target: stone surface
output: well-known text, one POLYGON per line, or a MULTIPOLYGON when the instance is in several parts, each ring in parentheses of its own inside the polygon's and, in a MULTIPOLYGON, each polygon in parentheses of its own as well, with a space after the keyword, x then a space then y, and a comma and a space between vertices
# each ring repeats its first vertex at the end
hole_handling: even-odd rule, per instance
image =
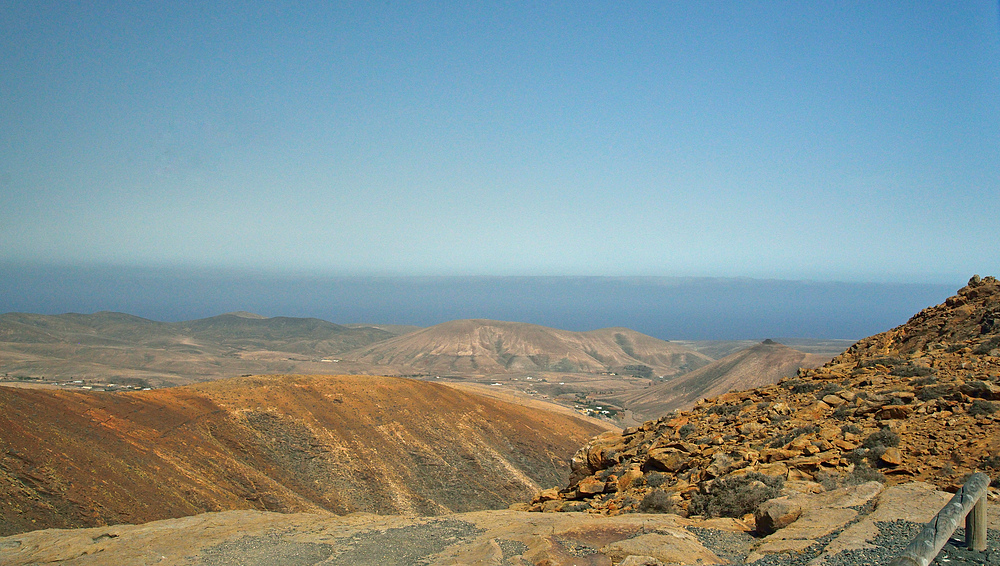
POLYGON ((799 518, 802 513, 802 507, 796 500, 783 497, 770 500, 761 505, 754 514, 756 529, 759 534, 769 535, 787 526, 799 518))
POLYGON ((925 523, 931 520, 952 497, 949 493, 936 490, 932 485, 920 482, 907 484, 889 487, 880 495, 874 511, 843 531, 826 547, 821 555, 813 561, 813 565, 820 566, 837 554, 844 551, 871 548, 871 542, 879 535, 878 522, 889 522, 902 518, 915 523, 925 523))
POLYGON ((613 543, 601 548, 601 552, 610 558, 613 564, 632 556, 651 557, 662 562, 680 564, 720 564, 724 563, 721 559, 702 545, 694 535, 682 529, 673 529, 668 531, 641 535, 627 540, 613 543))
POLYGON ((540 514, 505 510, 476 512, 425 518, 358 514, 342 516, 324 513, 283 514, 251 511, 228 511, 134 525, 70 530, 49 529, 0 538, 0 563, 9 566, 59 562, 76 566, 119 566, 126 564, 190 565, 240 564, 246 566, 323 563, 327 565, 406 564, 456 565, 481 564, 609 564, 637 556, 631 563, 641 564, 650 558, 672 564, 717 564, 723 562, 686 529, 692 526, 740 531, 737 521, 698 522, 671 515, 630 514, 613 517, 581 513, 540 514))
MULTIPOLYGON (((383 516, 357 513, 347 516, 319 513, 284 514, 252 511, 228 511, 134 525, 71 530, 49 529, 0 538, 0 565, 58 563, 76 566, 118 566, 128 564, 269 566, 275 564, 378 565, 512 565, 681 564, 748 563, 763 559, 768 565, 782 563, 784 553, 794 556, 806 549, 815 552, 817 538, 833 539, 812 563, 819 566, 843 550, 863 548, 879 535, 878 525, 904 520, 915 522, 929 520, 952 495, 923 482, 893 486, 880 493, 880 484, 872 483, 820 493, 797 492, 789 496, 807 504, 800 519, 769 537, 754 539, 746 522, 730 518, 699 520, 668 514, 533 513, 504 510, 426 517, 383 516), (847 526, 858 509, 870 514, 847 526)), ((991 530, 1000 526, 1000 511, 992 504, 987 507, 991 530)))

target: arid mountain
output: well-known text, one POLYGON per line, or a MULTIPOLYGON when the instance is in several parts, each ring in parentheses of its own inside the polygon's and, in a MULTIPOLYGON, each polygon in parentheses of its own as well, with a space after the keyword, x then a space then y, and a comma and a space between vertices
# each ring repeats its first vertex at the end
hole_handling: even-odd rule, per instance
POLYGON ((245 350, 267 349, 315 356, 337 354, 394 336, 389 331, 368 327, 350 328, 314 318, 274 317, 268 318, 246 313, 229 313, 213 317, 170 325, 179 333, 207 343, 245 350))
MULTIPOLYGON (((854 339, 835 339, 797 338, 788 337, 784 338, 774 338, 775 341, 807 354, 805 361, 811 367, 818 367, 831 360, 858 341, 854 339)), ((720 340, 701 341, 677 340, 671 342, 687 347, 717 360, 739 351, 756 345, 760 342, 756 340, 720 340)))
POLYGON ((42 315, 15 313, 0 314, 0 370, 3 374, 69 378, 142 379, 154 385, 177 385, 243 374, 305 371, 319 373, 325 368, 319 365, 321 359, 394 336, 391 332, 370 327, 349 328, 317 319, 280 317, 268 318, 248 313, 231 313, 205 319, 176 323, 158 322, 120 313, 101 312, 93 314, 42 315))
POLYGON ((1000 470, 1000 284, 992 277, 976 277, 943 304, 923 310, 902 326, 864 340, 821 368, 806 370, 775 385, 726 394, 701 402, 688 412, 676 412, 619 433, 608 432, 594 439, 574 456, 572 480, 565 489, 543 492, 530 506, 535 510, 596 510, 607 513, 638 510, 648 500, 683 514, 711 512, 713 501, 726 482, 752 472, 794 480, 853 483, 875 478, 895 484, 919 479, 953 491, 970 472, 982 469, 995 478, 1000 470))
POLYGON ((529 497, 541 487, 565 482, 571 453, 601 428, 570 416, 546 412, 466 393, 443 385, 406 379, 363 376, 261 376, 220 380, 195 386, 126 393, 104 393, 0 387, 0 535, 47 527, 78 527, 127 522, 134 523, 219 510, 238 509, 432 514, 504 507, 529 497))
POLYGON ((544 371, 579 372, 620 371, 627 366, 647 366, 659 375, 673 375, 695 369, 711 362, 711 358, 689 349, 624 328, 610 328, 584 332, 573 332, 524 323, 483 320, 458 320, 441 324, 384 341, 351 353, 357 360, 377 364, 401 365, 428 372, 475 374, 493 374, 509 372, 544 371))
POLYGON ((687 409, 695 405, 702 398, 713 397, 735 390, 741 390, 773 384, 784 378, 793 376, 805 362, 807 354, 770 340, 765 341, 734 353, 675 379, 624 395, 620 399, 623 406, 646 418, 655 418, 677 409, 687 409))

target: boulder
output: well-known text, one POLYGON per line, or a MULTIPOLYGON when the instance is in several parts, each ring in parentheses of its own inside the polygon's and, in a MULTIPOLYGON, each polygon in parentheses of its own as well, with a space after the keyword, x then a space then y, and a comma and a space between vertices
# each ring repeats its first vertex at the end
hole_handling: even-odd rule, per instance
POLYGON ((799 502, 786 496, 769 500, 763 503, 754 513, 756 531, 763 535, 768 535, 791 524, 801 516, 803 509, 799 502))
POLYGON ((828 405, 836 407, 846 402, 841 396, 830 394, 823 397, 822 401, 828 405))
POLYGON ((648 458, 647 463, 653 467, 665 471, 676 472, 683 470, 688 464, 690 457, 685 454, 673 449, 663 449, 651 451, 648 458))
POLYGON ((970 397, 991 400, 1000 400, 1000 388, 990 383, 979 381, 970 381, 961 385, 959 389, 962 393, 970 397))
POLYGON ((586 496, 605 492, 606 483, 594 477, 587 477, 580 481, 577 486, 577 490, 580 494, 586 496))
POLYGON ((879 458, 880 462, 890 466, 898 466, 902 464, 902 455, 899 449, 894 447, 889 447, 879 458))

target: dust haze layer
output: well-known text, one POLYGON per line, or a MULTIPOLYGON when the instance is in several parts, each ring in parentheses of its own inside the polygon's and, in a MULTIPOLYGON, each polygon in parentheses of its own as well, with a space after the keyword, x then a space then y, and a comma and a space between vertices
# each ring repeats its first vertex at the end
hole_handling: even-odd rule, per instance
POLYGON ((509 320, 579 331, 610 327, 628 327, 661 340, 728 340, 791 337, 857 339, 903 323, 916 310, 945 299, 963 280, 948 284, 860 283, 766 280, 738 278, 623 277, 344 277, 319 274, 227 270, 84 266, 4 262, 0 264, 0 312, 16 311, 55 314, 70 312, 121 311, 156 320, 179 321, 210 317, 222 312, 250 311, 269 316, 310 317, 333 321, 428 326, 459 319, 509 320))

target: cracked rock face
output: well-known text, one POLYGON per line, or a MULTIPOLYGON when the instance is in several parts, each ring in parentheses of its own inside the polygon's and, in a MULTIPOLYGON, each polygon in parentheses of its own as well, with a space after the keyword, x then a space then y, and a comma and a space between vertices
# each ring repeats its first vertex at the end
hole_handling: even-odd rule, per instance
POLYGON ((983 471, 995 478, 1000 472, 1000 319, 1000 284, 994 277, 975 278, 942 304, 922 310, 902 326, 862 340, 821 368, 798 371, 798 375, 774 385, 707 398, 689 411, 675 412, 618 433, 605 433, 593 439, 574 456, 569 486, 540 493, 526 508, 533 511, 585 510, 612 515, 643 510, 643 502, 654 491, 665 492, 674 513, 690 514, 692 500, 712 496, 713 483, 754 472, 824 489, 876 479, 891 485, 915 481, 929 482, 944 490, 955 490, 970 472, 983 471))

